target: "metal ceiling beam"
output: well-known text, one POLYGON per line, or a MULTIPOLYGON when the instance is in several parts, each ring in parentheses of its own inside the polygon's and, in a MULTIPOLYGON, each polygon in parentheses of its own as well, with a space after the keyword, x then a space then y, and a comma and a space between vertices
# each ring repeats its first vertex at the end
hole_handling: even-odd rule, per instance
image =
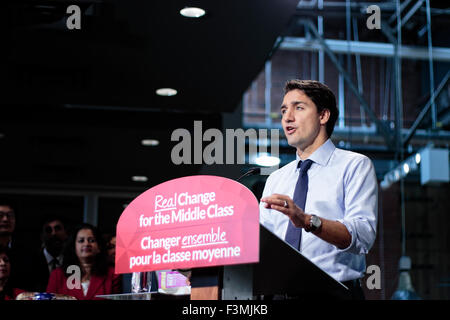
MULTIPOLYGON (((379 6, 383 11, 383 9, 390 10, 395 10, 395 3, 390 2, 385 2, 374 3, 368 2, 351 2, 350 5, 353 8, 366 8, 371 5, 375 4, 379 6)), ((312 9, 317 8, 318 4, 317 0, 308 1, 300 0, 299 4, 297 5, 297 9, 312 9)), ((330 8, 346 8, 346 2, 333 1, 323 1, 323 9, 330 8)))
MULTIPOLYGON (((367 127, 367 126, 362 127, 360 126, 348 126, 341 128, 335 126, 333 133, 333 139, 335 135, 341 137, 346 136, 350 136, 356 138, 369 136, 370 137, 380 137, 380 139, 384 139, 377 133, 376 127, 374 126, 367 127)), ((421 142, 424 141, 428 141, 431 139, 437 141, 445 141, 442 143, 450 143, 450 131, 442 130, 431 132, 427 130, 423 129, 417 129, 415 132, 414 138, 421 142)), ((267 129, 267 125, 263 122, 259 123, 255 122, 249 123, 244 123, 244 129, 267 129)), ((270 128, 276 129, 283 130, 281 123, 277 122, 273 122, 270 128)), ((260 117, 264 115, 262 114, 248 113, 244 113, 245 116, 254 117, 260 117)), ((410 129, 404 129, 404 127, 401 131, 403 136, 405 136, 409 133, 410 129)), ((280 146, 286 146, 284 142, 280 142, 280 146)), ((280 137, 284 137, 283 132, 280 137)))
POLYGON ((436 129, 437 113, 436 105, 434 101, 434 93, 435 89, 434 84, 434 70, 433 63, 432 40, 431 20, 430 7, 430 0, 426 0, 427 16, 427 33, 428 43, 429 65, 430 88, 430 89, 432 104, 431 108, 432 116, 432 130, 436 129))
MULTIPOLYGON (((397 23, 396 27, 397 35, 396 42, 393 44, 395 48, 394 60, 395 96, 395 130, 396 134, 395 140, 397 149, 396 151, 400 156, 401 162, 404 158, 404 150, 402 147, 402 139, 401 130, 403 126, 403 108, 402 85, 401 58, 399 52, 402 47, 402 23, 401 25, 402 20, 400 10, 400 0, 396 0, 397 18, 397 23)), ((402 179, 401 189, 400 189, 402 200, 404 195, 403 188, 404 188, 402 179)), ((402 214, 404 217, 404 210, 403 199, 402 202, 402 214)))
POLYGON ((440 93, 449 79, 450 77, 450 71, 448 71, 433 94, 431 94, 430 99, 427 103, 422 110, 409 130, 404 140, 403 141, 403 145, 406 146, 414 135, 419 125, 421 124, 425 117, 427 113, 430 109, 435 99, 440 93))
POLYGON ((390 130, 378 119, 374 112, 369 106, 367 102, 363 96, 359 92, 358 88, 354 84, 350 76, 342 66, 333 52, 328 46, 324 40, 320 35, 314 24, 309 20, 302 20, 302 22, 314 35, 321 45, 323 49, 333 63, 341 74, 342 74, 350 89, 355 95, 371 119, 375 124, 377 128, 380 133, 384 138, 387 146, 391 148, 394 146, 393 143, 390 130))
MULTIPOLYGON (((366 15, 366 8, 372 5, 378 5, 383 13, 393 13, 393 17, 390 17, 390 22, 395 21, 396 17, 396 5, 395 1, 375 2, 358 2, 354 1, 349 4, 352 10, 360 12, 362 15, 366 15)), ((344 10, 341 14, 345 14, 346 2, 330 1, 323 1, 323 15, 326 15, 332 11, 330 10, 344 10)), ((306 1, 301 0, 297 6, 297 11, 301 14, 307 11, 318 11, 318 0, 306 1)), ((434 15, 450 14, 450 9, 431 8, 431 14, 434 15)), ((406 0, 401 6, 401 11, 403 11, 412 0, 406 0)), ((420 11, 425 14, 427 9, 421 8, 420 7, 420 11)))
MULTIPOLYGON (((324 42, 329 47, 332 52, 340 54, 357 54, 367 56, 394 57, 395 53, 395 48, 393 44, 389 43, 372 42, 325 39, 324 42)), ((301 37, 285 37, 279 48, 283 50, 318 51, 321 49, 321 44, 319 40, 313 40, 301 37)), ((428 60, 429 58, 428 48, 426 47, 410 46, 402 45, 399 51, 399 56, 403 59, 428 60)), ((442 47, 433 47, 432 52, 433 60, 436 61, 450 62, 450 48, 442 47)))
POLYGON ((419 10, 422 5, 424 1, 425 0, 418 0, 416 3, 404 17, 402 19, 401 24, 402 28, 416 12, 418 10, 419 10))
MULTIPOLYGON (((400 13, 409 5, 412 0, 407 0, 403 2, 400 7, 400 13)), ((395 21, 397 19, 396 14, 395 12, 389 19, 388 22, 391 23, 395 21)))

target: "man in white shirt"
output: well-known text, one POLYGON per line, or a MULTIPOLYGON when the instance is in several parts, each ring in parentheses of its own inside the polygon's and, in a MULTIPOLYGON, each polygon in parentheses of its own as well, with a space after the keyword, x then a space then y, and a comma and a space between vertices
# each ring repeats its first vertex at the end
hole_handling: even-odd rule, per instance
POLYGON ((338 116, 335 97, 331 90, 320 82, 309 80, 290 80, 285 87, 285 94, 281 108, 283 130, 290 145, 296 148, 296 159, 273 173, 267 179, 260 207, 260 222, 278 236, 292 245, 306 257, 334 278, 349 287, 354 299, 364 299, 359 279, 363 277, 365 272, 365 256, 373 244, 376 236, 377 216, 377 180, 372 162, 364 155, 336 148, 330 139, 338 116))

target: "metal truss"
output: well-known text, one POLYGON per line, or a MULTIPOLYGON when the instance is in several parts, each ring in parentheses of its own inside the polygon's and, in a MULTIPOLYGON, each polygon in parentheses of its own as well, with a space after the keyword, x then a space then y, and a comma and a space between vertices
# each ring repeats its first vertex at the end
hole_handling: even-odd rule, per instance
POLYGON ((350 76, 341 64, 331 49, 327 45, 324 40, 321 36, 313 23, 309 20, 302 20, 301 22, 310 30, 321 45, 323 49, 338 70, 343 76, 350 89, 355 95, 359 101, 364 110, 369 116, 371 121, 374 122, 378 130, 383 137, 387 145, 391 148, 395 146, 394 142, 391 137, 390 129, 385 126, 377 117, 373 110, 369 106, 367 102, 353 82, 350 76))

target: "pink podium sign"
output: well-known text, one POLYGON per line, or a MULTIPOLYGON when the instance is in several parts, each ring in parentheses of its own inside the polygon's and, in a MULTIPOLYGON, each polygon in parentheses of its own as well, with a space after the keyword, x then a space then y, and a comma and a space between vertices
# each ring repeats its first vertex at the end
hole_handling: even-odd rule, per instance
POLYGON ((259 262, 259 211, 258 202, 252 192, 240 183, 223 177, 201 175, 180 178, 165 182, 146 191, 133 200, 122 213, 117 226, 116 241, 116 273, 125 273, 173 269, 179 269, 259 262))

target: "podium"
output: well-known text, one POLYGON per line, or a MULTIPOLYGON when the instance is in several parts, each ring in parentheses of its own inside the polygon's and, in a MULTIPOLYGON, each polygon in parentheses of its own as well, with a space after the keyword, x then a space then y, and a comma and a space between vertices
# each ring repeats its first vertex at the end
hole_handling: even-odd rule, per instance
POLYGON ((347 287, 333 278, 288 244, 279 238, 262 225, 260 225, 260 263, 193 269, 191 281, 192 289, 191 299, 251 300, 263 296, 288 296, 303 299, 319 298, 323 299, 346 300, 350 299, 350 293, 347 287))

